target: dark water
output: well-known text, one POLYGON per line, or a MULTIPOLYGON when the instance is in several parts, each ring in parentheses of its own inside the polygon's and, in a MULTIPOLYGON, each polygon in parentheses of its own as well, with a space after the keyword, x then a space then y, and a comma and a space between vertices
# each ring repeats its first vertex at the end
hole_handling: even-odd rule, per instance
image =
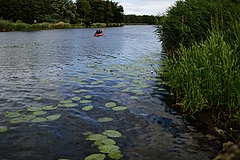
POLYGON ((93 141, 87 141, 84 133, 89 132, 100 134, 106 130, 115 130, 121 133, 123 137, 113 138, 120 148, 124 160, 163 160, 167 159, 178 160, 197 160, 210 159, 207 147, 203 148, 199 140, 207 139, 180 116, 166 105, 165 96, 169 94, 165 89, 161 78, 156 74, 154 69, 158 68, 163 58, 161 47, 155 35, 153 26, 127 26, 119 28, 106 28, 105 36, 97 38, 93 36, 95 29, 75 29, 23 32, 0 33, 0 126, 6 126, 9 130, 0 134, 0 159, 57 159, 64 158, 74 160, 82 160, 90 154, 100 153, 97 147, 93 145, 93 141), (19 112, 21 116, 34 114, 27 109, 33 105, 42 108, 49 105, 58 107, 54 110, 46 111, 47 113, 38 117, 44 117, 57 114, 62 116, 57 120, 42 122, 34 122, 30 120, 17 124, 10 123, 12 118, 5 117, 6 112, 19 112), (76 96, 84 100, 89 100, 89 104, 78 101, 72 101, 78 106, 72 107, 66 107, 58 104, 63 100, 70 100, 76 96), (114 102, 118 106, 125 106, 126 110, 118 111, 105 107, 106 102, 114 102), (103 117, 113 118, 111 122, 99 122, 98 119, 103 117), (92 104, 93 110, 83 112, 82 108, 92 104))

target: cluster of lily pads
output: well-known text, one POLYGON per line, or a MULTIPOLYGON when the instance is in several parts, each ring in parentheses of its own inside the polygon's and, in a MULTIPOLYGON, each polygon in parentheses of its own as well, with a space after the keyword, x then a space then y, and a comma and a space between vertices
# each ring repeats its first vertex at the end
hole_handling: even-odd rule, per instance
MULTIPOLYGON (((149 71, 153 68, 149 67, 115 64, 108 67, 103 68, 98 68, 94 65, 88 66, 95 71, 93 72, 89 72, 87 76, 79 75, 75 77, 71 77, 69 80, 74 83, 76 82, 80 85, 92 86, 99 87, 105 86, 109 84, 118 83, 116 85, 112 85, 111 89, 117 89, 123 93, 130 93, 129 96, 130 99, 139 99, 139 96, 144 95, 144 91, 143 90, 149 87, 147 80, 151 80, 158 81, 159 85, 163 83, 159 79, 155 79, 151 76, 152 72, 149 71), (93 77, 98 78, 98 80, 93 81, 93 77), (102 72, 105 76, 101 76, 102 72), (87 78, 92 79, 87 81, 87 78)), ((29 121, 32 122, 43 122, 56 120, 61 118, 61 114, 51 114, 50 111, 55 110, 59 107, 68 107, 66 108, 76 107, 80 104, 86 104, 81 109, 86 112, 91 110, 95 107, 91 103, 92 95, 85 95, 81 97, 78 94, 82 93, 86 90, 76 90, 72 92, 77 95, 76 96, 63 100, 59 101, 58 105, 52 106, 46 106, 40 107, 32 106, 20 112, 6 112, 5 117, 10 120, 8 121, 12 124, 20 123, 29 121)), ((106 130, 101 134, 83 133, 88 136, 85 140, 94 141, 93 145, 98 147, 100 153, 87 156, 84 160, 104 160, 107 156, 113 159, 117 160, 123 157, 119 146, 116 145, 116 141, 112 138, 118 138, 122 136, 120 132, 113 130, 106 130)), ((104 106, 114 111, 122 111, 128 108, 125 106, 118 106, 114 101, 108 101, 104 106)), ((113 118, 107 117, 103 117, 101 118, 97 118, 98 122, 108 122, 113 121, 113 118)), ((4 126, 0 126, 0 133, 5 132, 9 129, 4 126)), ((50 80, 44 79, 39 82, 44 83, 50 83, 50 80)), ((40 101, 43 99, 40 97, 35 97, 34 100, 40 101)), ((154 89, 158 89, 159 91, 163 91, 164 89, 155 86, 154 89)), ((150 59, 148 63, 154 63, 150 59)), ((145 59, 148 57, 142 57, 145 59)), ((65 82, 63 79, 61 82, 65 82)))
POLYGON ((90 132, 83 133, 84 135, 88 135, 89 136, 85 139, 87 140, 94 141, 93 146, 97 146, 99 150, 100 153, 96 154, 92 154, 86 157, 84 160, 104 160, 106 157, 106 155, 112 159, 118 160, 123 157, 123 156, 120 150, 120 147, 116 145, 116 141, 111 138, 118 138, 122 136, 123 135, 119 132, 114 130, 106 130, 100 134, 93 134, 90 132))

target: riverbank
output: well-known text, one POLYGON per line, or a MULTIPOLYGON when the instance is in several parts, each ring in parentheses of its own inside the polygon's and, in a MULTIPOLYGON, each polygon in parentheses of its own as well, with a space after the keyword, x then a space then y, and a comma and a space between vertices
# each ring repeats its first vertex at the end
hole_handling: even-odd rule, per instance
POLYGON ((32 24, 23 23, 20 21, 18 21, 15 23, 11 21, 7 20, 0 20, 0 32, 4 32, 21 31, 28 31, 41 30, 60 29, 79 28, 90 28, 88 27, 94 28, 113 27, 119 27, 124 26, 124 23, 107 23, 109 24, 103 23, 93 23, 89 26, 86 26, 82 24, 73 24, 61 22, 55 23, 46 23, 48 22, 32 24))

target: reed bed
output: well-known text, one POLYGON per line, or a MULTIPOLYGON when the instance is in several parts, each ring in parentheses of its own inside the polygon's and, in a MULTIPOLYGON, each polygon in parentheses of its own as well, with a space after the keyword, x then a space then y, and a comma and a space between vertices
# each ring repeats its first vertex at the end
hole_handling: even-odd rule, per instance
POLYGON ((177 1, 173 7, 169 8, 167 14, 163 16, 157 30, 160 39, 166 52, 166 60, 162 70, 164 70, 163 77, 168 80, 175 95, 176 101, 179 105, 181 110, 186 114, 194 116, 200 113, 206 113, 211 115, 215 122, 222 125, 230 132, 234 131, 239 131, 240 121, 240 33, 240 18, 239 9, 240 3, 236 1, 222 0, 212 1, 214 0, 202 0, 196 1, 186 0, 184 1, 177 1))
POLYGON ((45 23, 28 24, 20 22, 14 23, 12 21, 6 20, 0 20, 0 31, 2 32, 19 31, 23 31, 40 30, 58 29, 59 29, 73 28, 74 26, 70 25, 72 24, 61 22, 55 23, 51 23, 43 22, 45 23))

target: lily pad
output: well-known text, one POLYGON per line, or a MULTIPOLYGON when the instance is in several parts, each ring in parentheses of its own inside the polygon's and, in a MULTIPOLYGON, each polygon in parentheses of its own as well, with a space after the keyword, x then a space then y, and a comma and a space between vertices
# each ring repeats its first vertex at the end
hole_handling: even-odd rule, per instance
POLYGON ((89 135, 89 137, 85 140, 93 140, 91 141, 100 140, 107 139, 107 136, 100 134, 91 134, 93 135, 89 135))
POLYGON ((13 124, 26 122, 26 119, 21 117, 17 118, 14 118, 10 120, 10 123, 13 124))
POLYGON ((46 122, 47 120, 47 119, 42 117, 38 117, 34 119, 32 119, 32 122, 46 122))
POLYGON ((91 95, 87 95, 83 97, 87 99, 93 98, 92 97, 91 95))
POLYGON ((113 121, 113 118, 109 118, 105 117, 106 118, 99 118, 98 121, 101 122, 108 122, 113 121))
POLYGON ((4 126, 0 126, 0 133, 6 132, 8 130, 7 127, 4 126))
POLYGON ((45 106, 44 105, 43 110, 53 110, 57 108, 57 106, 45 106))
POLYGON ((84 92, 84 90, 75 90, 74 93, 80 93, 84 92))
POLYGON ((109 102, 105 104, 105 107, 111 108, 116 106, 116 103, 114 102, 109 102))
POLYGON ((112 138, 117 138, 122 136, 123 135, 119 132, 114 130, 107 130, 103 132, 103 135, 105 135, 112 138))
POLYGON ((41 97, 34 97, 34 100, 38 101, 42 99, 41 97))
POLYGON ((84 104, 93 102, 89 100, 81 100, 80 103, 84 104))
POLYGON ((73 101, 77 101, 81 100, 81 97, 76 97, 78 96, 71 98, 73 101))
POLYGON ((97 148, 99 149, 101 153, 109 153, 113 154, 117 153, 121 153, 121 151, 119 149, 121 148, 115 145, 102 145, 97 148))
POLYGON ((117 152, 119 153, 109 153, 108 155, 111 159, 115 159, 118 160, 122 158, 124 156, 120 153, 122 152, 117 152))
POLYGON ((89 111, 93 109, 93 106, 89 105, 91 106, 86 106, 81 109, 84 111, 89 111))
POLYGON ((27 110, 32 112, 41 111, 43 109, 39 107, 35 107, 33 106, 27 109, 27 110))
POLYGON ((120 111, 125 110, 128 108, 123 106, 122 106, 118 106, 111 109, 115 111, 120 111))
POLYGON ((110 139, 105 139, 100 141, 102 142, 102 143, 106 145, 115 145, 116 143, 114 140, 110 139))
POLYGON ((62 116, 59 114, 55 114, 57 115, 51 115, 46 117, 46 119, 51 120, 55 120, 60 118, 62 116))
POLYGON ((135 99, 135 100, 140 98, 136 96, 131 96, 130 99, 135 99))
POLYGON ((36 118, 36 115, 23 115, 20 117, 26 121, 36 118))
POLYGON ((61 100, 59 103, 63 104, 72 103, 74 101, 70 100, 61 100))
POLYGON ((76 103, 67 103, 63 105, 66 107, 75 107, 79 105, 76 103))
POLYGON ((88 131, 86 132, 81 133, 86 136, 87 135, 89 135, 94 134, 92 132, 88 131))
POLYGON ((104 160, 106 157, 106 155, 104 154, 93 154, 88 156, 83 160, 104 160))
POLYGON ((38 116, 43 115, 47 113, 46 111, 35 111, 37 112, 33 112, 33 116, 34 115, 38 116))
POLYGON ((21 116, 21 114, 17 112, 6 112, 5 116, 9 118, 13 118, 21 116))

